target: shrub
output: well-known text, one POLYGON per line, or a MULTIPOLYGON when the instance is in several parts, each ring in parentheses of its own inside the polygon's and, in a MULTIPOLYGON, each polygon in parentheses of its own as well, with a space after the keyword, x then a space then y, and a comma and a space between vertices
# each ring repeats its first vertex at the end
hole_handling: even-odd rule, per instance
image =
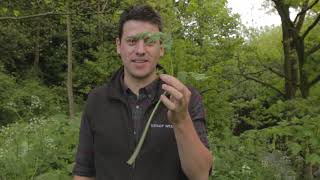
POLYGON ((64 98, 60 94, 56 93, 55 88, 50 88, 43 85, 36 80, 32 79, 22 81, 18 83, 16 79, 13 77, 0 72, 0 121, 0 125, 5 125, 5 124, 13 122, 17 120, 24 121, 33 117, 40 116, 48 116, 54 114, 63 110, 62 106, 64 98))
POLYGON ((67 119, 67 116, 63 115, 56 115, 49 118, 41 118, 39 117, 31 119, 29 123, 25 122, 17 122, 1 128, 0 133, 0 142, 1 146, 0 151, 0 179, 20 180, 23 179, 50 179, 54 179, 54 177, 68 177, 70 180, 70 175, 72 164, 74 160, 75 150, 78 139, 79 115, 74 122, 67 119))

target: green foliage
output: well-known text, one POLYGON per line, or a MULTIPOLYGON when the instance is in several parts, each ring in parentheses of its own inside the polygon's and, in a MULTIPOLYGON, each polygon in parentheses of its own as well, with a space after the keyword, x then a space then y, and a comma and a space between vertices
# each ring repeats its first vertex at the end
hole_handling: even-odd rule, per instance
POLYGON ((319 97, 313 97, 308 99, 298 99, 284 102, 279 100, 268 108, 253 108, 257 116, 248 118, 252 121, 260 122, 267 117, 275 120, 273 125, 265 127, 265 125, 261 127, 252 125, 256 128, 264 128, 260 130, 249 130, 239 136, 247 141, 252 141, 252 145, 251 148, 258 148, 251 152, 258 155, 261 153, 278 152, 278 159, 284 158, 288 161, 287 165, 278 166, 276 162, 271 163, 273 169, 277 169, 283 172, 291 172, 288 174, 281 173, 277 175, 280 178, 289 177, 299 177, 304 170, 303 168, 303 164, 308 164, 312 166, 319 166, 319 159, 320 150, 319 131, 320 127, 319 122, 319 112, 320 110, 319 97), (280 170, 282 168, 288 169, 286 171, 280 170), (260 120, 255 118, 263 118, 260 120))
POLYGON ((167 34, 161 32, 153 33, 154 34, 147 32, 143 32, 134 36, 133 39, 135 41, 140 40, 144 40, 146 45, 151 45, 155 43, 155 42, 159 40, 161 44, 161 47, 165 48, 168 52, 171 48, 172 44, 171 40, 172 41, 171 37, 167 34))
POLYGON ((69 121, 66 115, 56 115, 49 118, 44 118, 40 117, 36 118, 32 118, 29 122, 14 123, 0 129, 0 172, 1 170, 0 179, 10 179, 14 180, 27 179, 35 179, 39 180, 46 179, 57 179, 58 177, 62 179, 70 179, 70 166, 74 162, 75 149, 78 138, 79 116, 76 121, 69 121))
POLYGON ((268 152, 266 147, 266 143, 257 146, 253 136, 251 137, 247 137, 243 136, 239 137, 234 137, 234 136, 225 134, 225 139, 221 139, 218 141, 212 141, 213 150, 215 157, 215 164, 213 172, 211 179, 289 179, 294 179, 296 175, 291 166, 292 162, 288 158, 286 155, 279 151, 268 152))
POLYGON ((1 111, 0 120, 0 124, 3 125, 16 120, 24 121, 28 121, 29 118, 42 115, 42 116, 46 116, 51 115, 57 112, 61 112, 61 105, 63 105, 63 100, 61 96, 59 96, 55 90, 42 85, 38 81, 31 79, 25 80, 18 83, 14 77, 5 74, 0 72, 0 84, 1 90, 0 99, 0 113, 1 111))
POLYGON ((74 82, 75 90, 81 95, 89 93, 93 87, 101 85, 107 81, 107 78, 111 76, 114 71, 120 67, 121 61, 116 53, 115 43, 107 42, 97 48, 97 50, 92 52, 93 57, 92 60, 86 59, 83 64, 76 67, 75 74, 75 84, 74 82))

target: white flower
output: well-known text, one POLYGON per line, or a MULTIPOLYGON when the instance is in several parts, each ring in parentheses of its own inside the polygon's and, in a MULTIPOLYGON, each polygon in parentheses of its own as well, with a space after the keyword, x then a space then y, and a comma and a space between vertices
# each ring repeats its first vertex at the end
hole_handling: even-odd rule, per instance
POLYGON ((245 163, 242 167, 242 173, 245 174, 251 174, 251 168, 246 164, 245 163))
POLYGON ((42 108, 40 98, 38 96, 32 95, 31 98, 31 102, 30 109, 41 109, 42 108))
POLYGON ((268 162, 266 160, 262 160, 261 162, 262 166, 266 168, 267 166, 268 168, 268 162))
POLYGON ((17 107, 16 103, 14 102, 8 102, 6 105, 7 108, 12 109, 16 109, 17 107))

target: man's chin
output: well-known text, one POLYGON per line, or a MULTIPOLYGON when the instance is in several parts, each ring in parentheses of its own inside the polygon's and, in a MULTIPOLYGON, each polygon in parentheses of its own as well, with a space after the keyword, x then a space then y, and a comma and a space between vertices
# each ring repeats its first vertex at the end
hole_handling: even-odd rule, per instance
POLYGON ((132 74, 132 77, 136 79, 142 79, 140 80, 145 79, 146 79, 151 75, 147 74, 132 74))
POLYGON ((131 75, 133 78, 141 80, 150 78, 151 76, 152 78, 153 73, 151 72, 149 73, 132 73, 131 75))

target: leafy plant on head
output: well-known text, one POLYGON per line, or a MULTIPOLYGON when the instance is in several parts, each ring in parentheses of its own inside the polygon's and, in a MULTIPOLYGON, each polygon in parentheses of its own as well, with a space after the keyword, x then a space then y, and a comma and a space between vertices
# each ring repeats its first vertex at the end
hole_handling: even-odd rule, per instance
POLYGON ((166 49, 168 52, 171 48, 172 44, 172 38, 168 34, 161 32, 157 32, 153 33, 149 32, 143 32, 138 34, 133 37, 134 40, 144 40, 144 43, 147 45, 151 45, 157 42, 158 41, 160 41, 160 47, 162 47, 166 49))

